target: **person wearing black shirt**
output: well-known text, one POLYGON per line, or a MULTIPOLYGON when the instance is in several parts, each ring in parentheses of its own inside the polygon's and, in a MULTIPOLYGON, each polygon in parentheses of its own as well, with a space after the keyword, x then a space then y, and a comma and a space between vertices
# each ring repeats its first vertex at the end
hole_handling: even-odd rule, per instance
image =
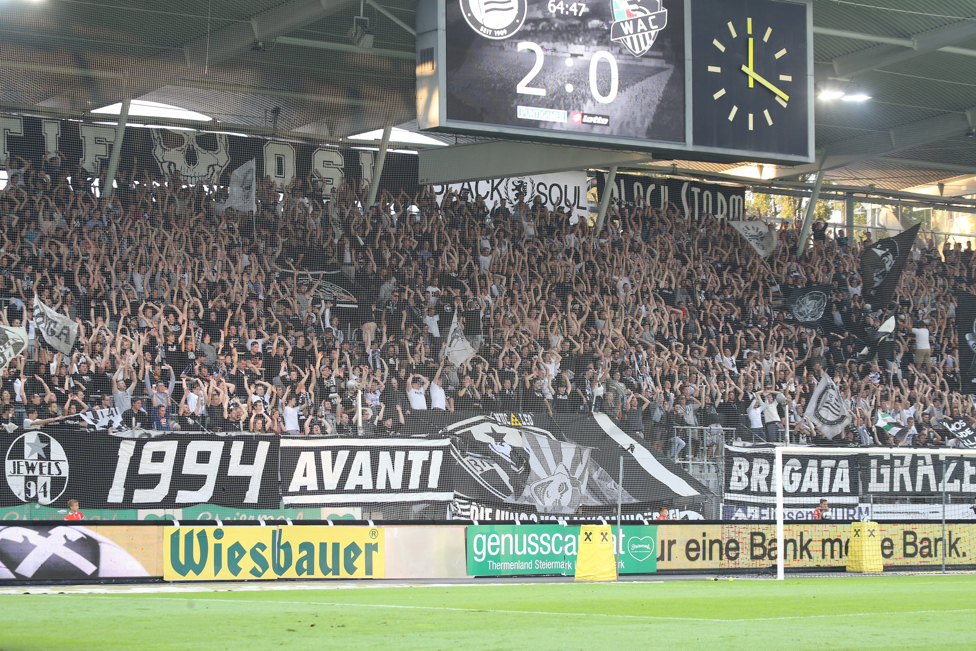
POLYGON ((140 429, 151 429, 152 420, 148 412, 145 410, 142 398, 133 398, 131 408, 122 413, 122 423, 124 427, 130 427, 140 429))
POLYGON ((523 411, 553 414, 551 406, 543 391, 541 379, 537 378, 532 378, 529 389, 523 394, 522 407, 523 411))
POLYGON ((569 391, 570 387, 568 383, 561 383, 556 387, 556 391, 551 402, 553 413, 572 413, 579 410, 578 405, 569 391))

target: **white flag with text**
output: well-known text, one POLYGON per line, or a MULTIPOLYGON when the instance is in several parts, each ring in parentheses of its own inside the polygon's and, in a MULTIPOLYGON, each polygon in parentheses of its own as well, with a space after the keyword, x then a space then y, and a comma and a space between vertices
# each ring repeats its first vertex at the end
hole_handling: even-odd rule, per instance
POLYGON ((79 325, 68 316, 44 305, 35 294, 33 306, 33 317, 35 328, 41 332, 46 343, 59 352, 66 355, 70 355, 79 333, 79 325))
POLYGON ((763 259, 775 250, 777 242, 777 236, 776 231, 770 229, 765 222, 757 220, 750 221, 733 221, 727 222, 732 226, 743 236, 763 259))

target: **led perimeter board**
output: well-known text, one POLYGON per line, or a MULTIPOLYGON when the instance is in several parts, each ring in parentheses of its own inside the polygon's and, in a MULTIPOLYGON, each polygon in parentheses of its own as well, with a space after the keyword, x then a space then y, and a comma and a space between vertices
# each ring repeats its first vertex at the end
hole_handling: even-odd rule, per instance
POLYGON ((417 113, 421 129, 636 150, 671 150, 689 158, 709 160, 752 160, 787 164, 813 160, 812 3, 801 0, 419 0, 417 23, 417 113))

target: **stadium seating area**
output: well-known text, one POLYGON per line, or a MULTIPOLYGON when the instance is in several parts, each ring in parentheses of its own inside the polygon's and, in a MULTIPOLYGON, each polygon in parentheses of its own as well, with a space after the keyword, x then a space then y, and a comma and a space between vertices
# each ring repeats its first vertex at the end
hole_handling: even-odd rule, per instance
POLYGON ((726 424, 744 438, 781 439, 784 422, 776 394, 786 395, 792 436, 819 440, 802 414, 821 375, 833 376, 855 417, 842 439, 852 445, 945 445, 940 419, 972 415, 973 405, 960 392, 952 293, 973 279, 973 250, 947 247, 941 253, 927 236, 920 237, 889 310, 869 312, 862 299, 858 259, 862 244, 820 222, 814 229, 810 254, 796 262, 797 231, 788 224, 779 232, 779 248, 764 263, 727 224, 708 215, 694 221, 640 205, 613 205, 597 238, 575 206, 548 206, 529 196, 508 207, 451 192, 439 198, 429 188, 415 196, 382 192, 377 204, 363 211, 367 188, 346 183, 329 199, 309 183, 280 189, 260 181, 256 216, 220 209, 221 191, 164 178, 133 178, 120 171, 112 198, 99 198, 76 170, 61 169, 55 158, 41 170, 12 158, 9 181, 0 194, 0 294, 7 324, 28 326, 32 346, 2 372, 2 420, 10 432, 22 427, 87 428, 98 410, 116 409, 124 426, 160 430, 236 430, 317 435, 354 435, 361 424, 369 435, 392 435, 414 411, 432 409, 529 412, 601 410, 664 454, 675 454, 672 426, 726 424), (792 289, 822 282, 834 288, 833 326, 817 334, 794 323, 781 305, 792 289), (47 305, 68 314, 81 325, 81 337, 69 356, 46 347, 31 321, 35 293, 47 305), (888 316, 898 315, 892 363, 860 361, 856 323, 888 316), (454 321, 478 353, 459 366, 451 363, 449 335, 454 321), (359 297, 359 309, 338 309, 320 288, 325 278, 359 297), (897 438, 874 424, 881 409, 907 427, 897 438), (357 413, 355 383, 361 384, 364 410, 357 413))

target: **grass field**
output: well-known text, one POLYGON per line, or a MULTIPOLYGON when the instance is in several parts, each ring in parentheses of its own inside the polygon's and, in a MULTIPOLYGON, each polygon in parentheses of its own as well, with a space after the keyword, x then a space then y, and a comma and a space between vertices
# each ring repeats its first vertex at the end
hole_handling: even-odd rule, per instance
POLYGON ((359 583, 345 589, 251 590, 142 594, 125 594, 120 587, 112 594, 0 594, 0 650, 141 649, 378 649, 389 648, 458 649, 534 649, 677 648, 747 649, 900 648, 976 648, 976 576, 917 576, 802 578, 784 582, 748 580, 700 580, 606 584, 553 583, 388 587, 359 583))

